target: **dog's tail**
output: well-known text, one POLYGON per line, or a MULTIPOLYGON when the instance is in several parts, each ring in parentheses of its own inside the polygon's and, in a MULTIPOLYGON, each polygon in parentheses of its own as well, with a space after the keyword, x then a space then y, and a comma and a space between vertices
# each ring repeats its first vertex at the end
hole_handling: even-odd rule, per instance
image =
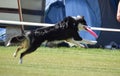
POLYGON ((13 43, 17 43, 22 42, 27 38, 24 36, 15 36, 17 37, 13 37, 10 42, 13 43))

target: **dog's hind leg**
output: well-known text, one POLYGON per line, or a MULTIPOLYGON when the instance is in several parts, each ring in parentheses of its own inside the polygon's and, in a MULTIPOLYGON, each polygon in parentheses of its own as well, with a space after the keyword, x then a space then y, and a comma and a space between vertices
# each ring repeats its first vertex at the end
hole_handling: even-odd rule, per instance
POLYGON ((19 64, 20 63, 21 65, 23 60, 22 59, 25 55, 35 51, 38 47, 34 46, 30 46, 28 49, 21 53, 20 58, 19 64))
POLYGON ((16 57, 18 52, 22 49, 27 48, 29 48, 30 44, 29 40, 27 39, 25 39, 17 49, 14 53, 13 56, 16 57))
POLYGON ((25 47, 21 46, 19 46, 15 52, 14 52, 13 56, 16 57, 18 52, 25 47))

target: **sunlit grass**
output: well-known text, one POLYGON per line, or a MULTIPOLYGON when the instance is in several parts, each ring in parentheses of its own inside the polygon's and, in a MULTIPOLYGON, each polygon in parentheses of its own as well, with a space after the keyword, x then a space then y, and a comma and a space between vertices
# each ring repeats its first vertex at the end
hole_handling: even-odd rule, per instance
POLYGON ((41 47, 37 49, 37 51, 25 56, 23 59, 23 64, 18 64, 19 57, 20 53, 18 55, 15 59, 12 55, 16 49, 18 47, 0 47, 0 76, 120 76, 120 52, 119 50, 115 50, 97 49, 92 49, 74 48, 51 48, 41 47))

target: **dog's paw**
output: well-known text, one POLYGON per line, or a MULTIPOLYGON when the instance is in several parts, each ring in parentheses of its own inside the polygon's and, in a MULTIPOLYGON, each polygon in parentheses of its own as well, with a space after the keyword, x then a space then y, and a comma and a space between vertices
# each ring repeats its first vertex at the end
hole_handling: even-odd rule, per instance
POLYGON ((20 57, 19 64, 22 64, 22 59, 20 57))
POLYGON ((9 42, 4 46, 7 46, 7 48, 10 44, 10 42, 9 42))
POLYGON ((97 41, 87 40, 83 39, 81 42, 81 43, 88 44, 92 44, 93 45, 97 43, 97 41))
POLYGON ((15 53, 14 52, 13 57, 16 57, 18 55, 15 53))
POLYGON ((89 44, 96 44, 98 42, 96 41, 90 41, 89 44))

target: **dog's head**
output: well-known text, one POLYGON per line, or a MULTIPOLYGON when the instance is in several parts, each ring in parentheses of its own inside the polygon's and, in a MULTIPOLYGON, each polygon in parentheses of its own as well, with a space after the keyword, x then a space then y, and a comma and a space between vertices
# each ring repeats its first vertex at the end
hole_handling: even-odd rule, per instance
POLYGON ((79 31, 82 30, 86 30, 87 31, 95 37, 97 38, 98 37, 97 34, 88 27, 86 22, 84 18, 84 16, 77 16, 75 19, 77 23, 77 28, 78 26, 79 31))
POLYGON ((77 16, 75 19, 78 24, 78 26, 85 25, 87 25, 86 20, 85 22, 84 16, 77 16))

